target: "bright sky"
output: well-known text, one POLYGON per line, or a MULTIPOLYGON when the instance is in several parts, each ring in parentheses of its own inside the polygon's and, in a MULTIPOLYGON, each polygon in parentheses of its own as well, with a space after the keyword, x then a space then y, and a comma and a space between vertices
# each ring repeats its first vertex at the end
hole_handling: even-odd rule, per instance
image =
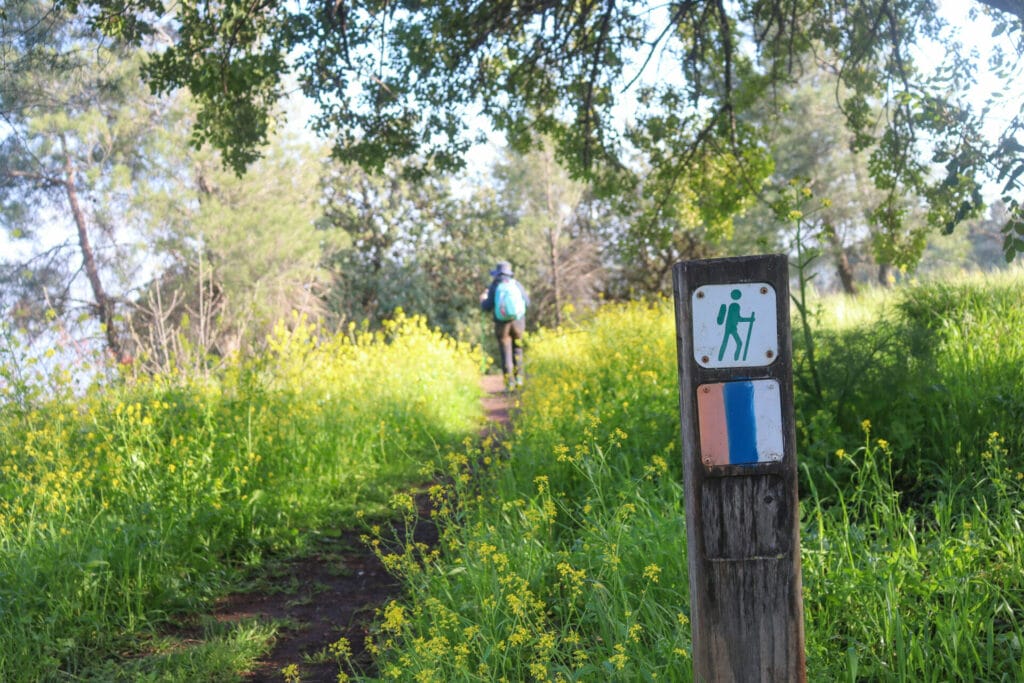
MULTIPOLYGON (((967 99, 979 110, 983 109, 994 94, 1001 92, 1002 96, 993 101, 985 118, 984 132, 989 139, 995 140, 1002 134, 1015 115, 1024 111, 1024 90, 1019 84, 1023 82, 1022 64, 1018 62, 1010 78, 998 77, 989 65, 988 59, 996 45, 1001 47, 1010 62, 1015 55, 1016 46, 1009 32, 993 37, 995 23, 980 11, 984 6, 979 2, 965 2, 961 0, 938 0, 941 15, 950 23, 950 28, 967 49, 976 51, 979 56, 978 86, 969 93, 967 99), (969 15, 972 8, 978 11, 979 16, 972 20, 969 15)), ((993 181, 984 186, 988 202, 999 196, 1001 187, 993 181)), ((936 64, 941 57, 941 51, 936 57, 936 64)))

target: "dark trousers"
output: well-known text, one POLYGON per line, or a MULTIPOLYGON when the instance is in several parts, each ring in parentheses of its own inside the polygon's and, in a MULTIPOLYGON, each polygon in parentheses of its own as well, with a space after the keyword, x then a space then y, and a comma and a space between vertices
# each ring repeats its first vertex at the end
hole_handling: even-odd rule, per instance
POLYGON ((495 334, 498 342, 503 373, 509 377, 523 375, 523 353, 522 342, 525 331, 525 319, 520 319, 513 321, 495 321, 495 334))

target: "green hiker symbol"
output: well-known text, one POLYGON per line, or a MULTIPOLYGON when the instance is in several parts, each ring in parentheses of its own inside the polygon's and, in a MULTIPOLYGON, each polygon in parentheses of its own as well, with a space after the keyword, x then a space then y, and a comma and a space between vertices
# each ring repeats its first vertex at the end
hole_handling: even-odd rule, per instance
POLYGON ((740 306, 738 302, 742 295, 740 289, 733 289, 730 296, 734 303, 722 304, 718 312, 717 321, 719 325, 725 324, 724 334, 717 361, 722 361, 730 339, 734 339, 736 347, 734 360, 739 362, 742 351, 742 359, 746 361, 750 337, 755 318, 754 313, 747 317, 742 317, 740 306), (749 323, 745 340, 741 339, 738 328, 741 322, 749 323))

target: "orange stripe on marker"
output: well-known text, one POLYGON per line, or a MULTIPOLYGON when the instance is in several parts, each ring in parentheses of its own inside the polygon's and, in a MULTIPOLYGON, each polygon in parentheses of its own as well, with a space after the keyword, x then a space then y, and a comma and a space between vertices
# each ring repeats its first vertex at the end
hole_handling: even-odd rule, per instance
POLYGON ((705 465, 714 466, 726 465, 730 464, 730 458, 728 434, 723 394, 723 383, 699 385, 697 391, 697 402, 699 426, 699 440, 702 459, 705 465))

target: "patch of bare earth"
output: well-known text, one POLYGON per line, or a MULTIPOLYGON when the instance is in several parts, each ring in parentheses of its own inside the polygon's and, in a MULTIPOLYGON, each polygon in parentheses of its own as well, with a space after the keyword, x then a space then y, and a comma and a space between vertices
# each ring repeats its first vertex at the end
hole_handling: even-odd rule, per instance
MULTIPOLYGON (((332 683, 337 680, 338 668, 336 661, 317 661, 317 656, 343 637, 350 642, 354 667, 346 672, 351 675, 375 675, 373 661, 365 646, 376 610, 401 594, 401 584, 387 573, 379 559, 360 539, 361 531, 343 530, 335 536, 322 535, 311 555, 276 564, 268 581, 282 590, 247 592, 229 596, 216 605, 215 618, 225 622, 258 619, 282 624, 272 650, 245 678, 252 683, 275 683, 285 680, 281 669, 292 664, 297 665, 303 683, 332 683)), ((481 401, 488 421, 480 436, 498 437, 509 424, 514 399, 505 393, 501 375, 485 375, 480 382, 485 394, 481 401)), ((432 545, 437 542, 437 533, 429 519, 429 511, 421 509, 421 522, 414 531, 414 541, 432 545)), ((426 502, 425 495, 416 497, 422 509, 426 502)))

